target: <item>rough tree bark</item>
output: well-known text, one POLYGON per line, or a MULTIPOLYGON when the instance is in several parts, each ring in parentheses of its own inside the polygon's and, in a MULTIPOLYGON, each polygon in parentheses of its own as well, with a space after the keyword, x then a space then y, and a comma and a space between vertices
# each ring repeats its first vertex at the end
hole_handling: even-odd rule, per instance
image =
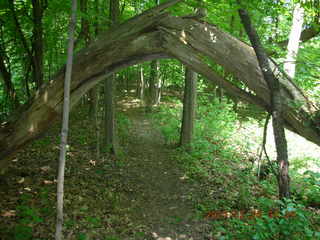
MULTIPOLYGON (((104 139, 104 143, 106 151, 107 152, 112 154, 117 155, 117 147, 115 127, 115 118, 114 95, 115 89, 114 84, 115 78, 115 74, 113 74, 105 79, 104 88, 104 108, 105 112, 104 127, 105 132, 104 139)), ((109 10, 110 15, 111 27, 116 27, 119 21, 120 9, 119 0, 111 0, 110 3, 110 12, 109 10)))
POLYGON ((278 169, 278 181, 279 195, 280 199, 289 198, 290 196, 290 187, 289 166, 287 144, 285 133, 283 117, 283 111, 282 98, 280 90, 280 84, 278 79, 273 73, 270 67, 268 58, 261 44, 260 40, 256 31, 254 27, 252 26, 250 18, 246 10, 242 9, 239 9, 239 14, 245 29, 250 40, 254 48, 255 52, 257 56, 258 62, 269 89, 271 104, 271 110, 274 136, 275 143, 277 155, 278 169))
MULTIPOLYGON (((270 92, 261 72, 254 50, 249 46, 206 22, 172 16, 164 11, 168 7, 180 1, 172 0, 153 8, 102 34, 98 40, 91 43, 89 47, 80 51, 74 59, 73 70, 73 78, 71 84, 71 107, 75 104, 87 91, 108 75, 128 66, 150 60, 162 58, 177 58, 183 63, 224 89, 228 94, 250 103, 255 104, 269 111, 271 110, 270 92), (222 66, 228 73, 232 74, 240 81, 246 85, 250 92, 242 90, 215 73, 206 62, 206 58, 222 66)), ((45 131, 62 111, 64 67, 44 88, 37 92, 31 102, 24 107, 19 118, 0 127, 0 169, 7 165, 10 156, 20 148, 45 131)), ((284 77, 275 65, 271 63, 272 68, 279 79, 284 101, 284 121, 288 128, 316 144, 320 145, 319 125, 312 119, 316 110, 298 87, 288 79, 284 77)))
POLYGON ((197 73, 187 67, 185 71, 185 86, 184 90, 183 109, 183 113, 181 130, 180 135, 180 146, 186 147, 187 150, 191 150, 191 146, 193 135, 194 123, 196 111, 196 104, 197 82, 197 73))
MULTIPOLYGON (((75 42, 75 48, 83 39, 85 46, 87 48, 91 40, 90 29, 90 27, 88 19, 88 4, 87 0, 80 0, 80 10, 83 15, 81 18, 81 28, 78 39, 75 42)), ((90 105, 89 112, 90 119, 94 122, 94 127, 97 128, 96 118, 98 107, 98 86, 96 86, 91 89, 90 90, 88 94, 89 96, 89 101, 90 105)), ((96 34, 98 34, 98 30, 96 30, 96 34)))
POLYGON ((147 110, 151 111, 153 106, 155 106, 159 104, 160 100, 160 90, 161 86, 159 72, 160 62, 157 60, 155 60, 151 62, 150 65, 151 70, 150 71, 150 75, 148 79, 148 88, 146 92, 146 104, 147 110))
POLYGON ((46 8, 47 2, 46 0, 32 0, 33 23, 33 33, 32 48, 34 52, 33 59, 33 75, 37 90, 43 83, 43 66, 44 66, 43 62, 44 50, 43 31, 43 27, 42 22, 44 10, 46 8))

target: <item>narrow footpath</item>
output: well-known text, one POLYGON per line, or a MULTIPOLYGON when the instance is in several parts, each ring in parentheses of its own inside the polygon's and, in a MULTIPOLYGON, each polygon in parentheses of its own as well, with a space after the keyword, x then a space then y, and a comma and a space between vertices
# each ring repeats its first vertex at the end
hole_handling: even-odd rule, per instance
POLYGON ((125 173, 127 188, 132 190, 122 204, 130 204, 130 208, 134 209, 131 216, 144 227, 147 233, 147 239, 168 240, 200 240, 209 239, 210 226, 208 222, 201 218, 196 216, 195 208, 190 198, 198 193, 199 189, 186 178, 185 174, 178 164, 170 159, 170 149, 165 143, 164 139, 159 130, 154 125, 142 108, 130 108, 128 114, 131 124, 129 142, 129 158, 125 173))

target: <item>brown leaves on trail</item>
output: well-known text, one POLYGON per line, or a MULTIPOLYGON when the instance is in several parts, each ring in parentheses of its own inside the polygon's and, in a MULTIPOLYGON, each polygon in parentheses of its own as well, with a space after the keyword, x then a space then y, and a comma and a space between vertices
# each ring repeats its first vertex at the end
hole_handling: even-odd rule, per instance
POLYGON ((56 182, 55 181, 45 180, 42 182, 46 185, 52 184, 56 182))
POLYGON ((16 211, 14 210, 7 210, 9 211, 4 211, 3 214, 2 212, 0 216, 5 217, 15 217, 16 215, 16 211))
POLYGON ((51 169, 50 166, 42 166, 44 167, 40 167, 40 170, 45 173, 47 172, 51 169))
POLYGON ((90 160, 89 163, 90 164, 93 166, 96 166, 96 161, 94 160, 90 160))
MULTIPOLYGON (((242 220, 247 219, 251 220, 256 218, 260 218, 263 216, 263 212, 257 209, 253 209, 249 211, 241 211, 237 210, 229 211, 212 211, 208 212, 205 216, 206 219, 213 220, 220 220, 224 219, 237 218, 242 220)), ((294 211, 290 212, 288 212, 284 215, 281 215, 279 210, 277 209, 272 209, 265 213, 264 214, 270 218, 276 218, 283 217, 287 218, 296 216, 296 214, 294 211)))
POLYGON ((25 178, 23 177, 17 181, 20 185, 21 184, 25 181, 25 178))

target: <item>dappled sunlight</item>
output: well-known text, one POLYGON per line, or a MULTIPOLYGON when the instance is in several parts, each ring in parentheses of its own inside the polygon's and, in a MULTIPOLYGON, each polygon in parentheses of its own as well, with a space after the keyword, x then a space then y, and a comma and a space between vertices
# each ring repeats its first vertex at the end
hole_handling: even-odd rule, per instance
POLYGON ((186 46, 188 43, 186 39, 186 34, 184 30, 183 29, 179 38, 186 46))
MULTIPOLYGON (((307 170, 310 170, 320 172, 319 164, 320 154, 320 150, 319 146, 292 132, 286 129, 286 135, 288 147, 288 152, 289 162, 291 162, 300 159, 309 159, 307 163, 308 167, 299 169, 299 172, 302 173, 307 170)), ((258 125, 258 123, 248 122, 242 124, 237 133, 236 138, 241 141, 247 141, 249 145, 247 146, 249 151, 255 153, 261 147, 262 141, 263 127, 258 125)), ((276 160, 276 150, 274 142, 274 137, 272 125, 271 121, 268 125, 267 137, 266 146, 267 152, 271 160, 276 160)))
POLYGON ((46 92, 43 94, 43 99, 46 104, 48 101, 48 91, 44 91, 46 92))
POLYGON ((217 42, 217 36, 214 36, 216 35, 212 32, 208 33, 210 34, 210 39, 213 43, 217 42))
POLYGON ((217 41, 217 37, 214 32, 210 31, 206 25, 204 28, 204 31, 209 33, 209 37, 211 42, 216 43, 217 41))
POLYGON ((28 132, 30 133, 34 133, 35 132, 35 128, 33 123, 32 123, 29 128, 28 132))
POLYGON ((127 96, 123 98, 118 101, 118 104, 121 105, 121 109, 125 112, 129 109, 131 108, 138 107, 143 105, 143 101, 142 101, 139 99, 131 96, 127 96))
POLYGON ((190 238, 185 234, 175 234, 178 235, 174 237, 166 236, 161 236, 161 234, 154 232, 152 232, 152 235, 155 240, 175 240, 177 239, 182 240, 186 239, 191 240, 194 238, 190 238))

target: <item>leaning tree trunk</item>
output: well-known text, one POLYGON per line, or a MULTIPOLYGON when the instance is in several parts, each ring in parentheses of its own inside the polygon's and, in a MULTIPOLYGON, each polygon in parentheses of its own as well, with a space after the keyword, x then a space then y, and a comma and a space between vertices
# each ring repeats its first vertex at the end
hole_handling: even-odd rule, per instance
MULTIPOLYGON (((73 68, 73 78, 71 84, 71 107, 75 104, 87 91, 108 75, 128 66, 150 60, 169 57, 176 58, 189 67, 224 89, 228 94, 266 109, 270 110, 270 92, 261 72, 253 49, 249 46, 206 22, 180 17, 171 16, 162 10, 180 1, 172 0, 147 11, 108 31, 88 47, 80 51, 74 59, 73 68), (242 90, 215 73, 207 63, 207 58, 223 67, 228 72, 232 74, 249 88, 250 92, 242 90)), ((30 103, 22 109, 18 120, 0 125, 0 169, 7 165, 9 159, 17 150, 45 131, 60 114, 62 110, 64 66, 48 84, 38 91, 30 103)), ((281 90, 285 101, 283 118, 287 127, 309 140, 320 145, 320 135, 317 124, 314 120, 315 109, 303 94, 301 90, 279 72, 275 65, 271 63, 272 67, 276 72, 280 81, 281 90)))
POLYGON ((243 9, 239 9, 239 14, 242 22, 249 38, 256 53, 260 68, 267 83, 268 87, 270 91, 271 107, 272 121, 273 125, 274 139, 277 153, 278 171, 277 178, 278 176, 279 195, 280 199, 289 198, 290 196, 290 187, 289 166, 287 146, 287 142, 285 132, 283 117, 283 101, 280 90, 280 84, 278 78, 274 76, 269 64, 268 58, 263 48, 258 35, 255 29, 251 23, 251 20, 247 11, 243 9))

